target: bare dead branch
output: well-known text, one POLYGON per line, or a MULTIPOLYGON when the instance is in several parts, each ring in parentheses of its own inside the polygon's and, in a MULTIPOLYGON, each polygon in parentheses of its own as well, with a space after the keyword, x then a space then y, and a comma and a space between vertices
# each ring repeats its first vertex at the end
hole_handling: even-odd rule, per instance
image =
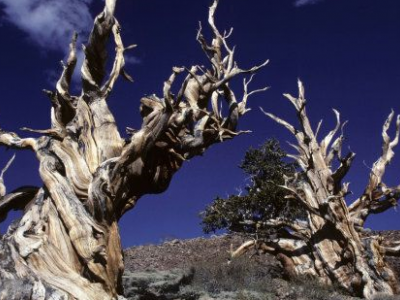
POLYGON ((383 254, 387 256, 398 257, 400 257, 400 244, 399 242, 395 242, 390 245, 380 246, 380 250, 382 253, 383 254))
MULTIPOLYGON (((124 52, 135 47, 125 47, 121 35, 121 28, 114 15, 116 0, 106 0, 104 9, 96 18, 87 44, 84 48, 85 58, 81 69, 82 89, 80 96, 71 96, 69 91, 76 60, 76 34, 72 39, 69 56, 54 92, 45 91, 52 103, 50 129, 39 130, 28 128, 22 129, 40 135, 37 139, 20 137, 10 132, 0 131, 0 145, 18 149, 32 149, 39 161, 39 172, 44 187, 16 191, 7 195, 0 185, 0 221, 5 218, 10 209, 24 209, 22 220, 16 222, 0 241, 0 248, 12 254, 6 261, 0 261, 0 273, 11 280, 23 280, 26 284, 27 298, 43 299, 52 298, 97 300, 102 299, 117 299, 122 293, 123 258, 117 221, 145 194, 161 193, 167 189, 173 176, 189 158, 204 153, 210 146, 250 131, 237 130, 239 118, 248 110, 247 101, 250 96, 266 89, 248 91, 249 80, 244 82, 245 91, 241 103, 229 85, 231 79, 242 74, 255 73, 267 63, 245 70, 240 69, 234 59, 235 48, 228 45, 227 41, 233 30, 221 33, 216 27, 214 18, 218 1, 214 2, 209 12, 209 20, 212 36, 211 42, 207 41, 200 28, 197 38, 209 61, 209 67, 195 65, 189 68, 174 68, 172 74, 164 84, 162 97, 148 96, 141 99, 140 114, 144 122, 139 130, 128 129, 129 139, 121 138, 114 117, 108 106, 107 101, 120 75, 129 80, 133 80, 124 70, 125 61, 124 52), (111 71, 106 70, 108 44, 112 33, 116 52, 111 71), (178 74, 188 71, 180 87, 178 74), (225 116, 222 107, 223 101, 230 107, 225 116), (174 96, 175 86, 179 92, 174 96)), ((0 299, 19 300, 4 290, 0 281, 0 299)))
POLYGON ((0 129, 0 145, 16 149, 34 149, 36 145, 36 140, 32 138, 28 138, 22 139, 19 136, 12 132, 6 132, 0 129))
POLYGON ((335 128, 331 131, 328 134, 322 141, 321 144, 321 148, 322 153, 326 153, 329 146, 334 136, 337 132, 339 129, 341 125, 340 117, 340 113, 337 110, 333 109, 334 112, 336 117, 337 122, 335 128))
MULTIPOLYGON (((387 167, 394 156, 394 147, 397 146, 399 140, 400 126, 400 115, 397 116, 395 137, 391 140, 388 134, 388 131, 394 117, 394 111, 392 111, 384 123, 382 131, 383 144, 382 149, 382 153, 378 160, 374 163, 369 176, 369 181, 362 196, 357 199, 349 208, 351 214, 353 219, 356 220, 361 227, 370 214, 382 212, 392 207, 397 205, 398 197, 391 196, 386 199, 380 199, 383 195, 381 192, 381 187, 385 185, 382 181, 387 167)), ((394 195, 397 194, 396 189, 386 189, 386 194, 390 194, 394 195)))
POLYGON ((279 124, 283 126, 287 129, 293 134, 296 135, 297 131, 294 126, 293 126, 286 121, 270 113, 266 112, 260 107, 260 110, 267 116, 279 124))
POLYGON ((106 46, 113 27, 115 23, 114 13, 115 7, 115 0, 106 0, 106 4, 103 12, 96 17, 94 22, 94 26, 89 38, 88 44, 84 48, 85 57, 81 72, 83 84, 83 89, 85 92, 94 91, 98 91, 105 76, 105 67, 107 56, 106 46))
POLYGON ((29 201, 33 199, 38 192, 39 188, 35 187, 22 187, 8 194, 4 194, 0 199, 0 223, 4 221, 7 217, 7 213, 12 210, 21 210, 25 208, 29 201))
POLYGON ((6 172, 14 160, 15 158, 15 153, 9 161, 8 161, 6 165, 2 170, 0 174, 0 197, 3 197, 6 193, 6 187, 4 183, 4 176, 5 172, 6 172))
POLYGON ((57 83, 56 88, 58 93, 63 97, 67 99, 69 96, 69 90, 72 77, 74 71, 77 63, 76 48, 76 46, 78 35, 75 31, 74 33, 70 44, 70 49, 69 54, 66 65, 64 66, 63 67, 63 71, 61 76, 57 83))
POLYGON ((252 109, 248 108, 247 107, 248 98, 254 94, 264 92, 268 90, 269 88, 270 87, 266 87, 259 89, 254 90, 249 92, 248 87, 249 85, 252 81, 254 77, 254 73, 250 78, 249 80, 246 80, 246 78, 243 79, 244 93, 242 100, 239 104, 239 114, 242 115, 243 115, 251 110, 252 109))
MULTIPOLYGON (((393 149, 399 142, 399 117, 396 123, 396 134, 392 141, 387 133, 394 115, 393 111, 389 116, 383 128, 382 134, 384 142, 382 155, 372 168, 369 184, 364 193, 357 201, 348 207, 345 201, 345 197, 349 192, 349 183, 341 183, 350 169, 355 154, 351 151, 343 159, 341 154, 344 139, 343 128, 346 123, 341 124, 339 111, 334 110, 337 121, 336 125, 320 143, 316 139, 321 126, 320 121, 315 134, 312 128, 306 112, 305 88, 299 79, 298 84, 299 94, 297 98, 288 94, 284 95, 292 104, 295 108, 300 125, 298 129, 289 123, 269 113, 264 113, 269 117, 286 128, 296 137, 297 144, 293 146, 299 154, 287 156, 298 162, 302 170, 286 181, 283 187, 290 193, 287 197, 299 202, 307 213, 307 234, 296 234, 301 228, 287 226, 289 233, 301 239, 303 243, 301 248, 294 246, 296 253, 288 252, 288 247, 274 247, 276 255, 281 257, 281 261, 288 273, 293 275, 306 274, 305 268, 299 266, 307 264, 307 270, 312 270, 309 274, 329 284, 338 283, 347 290, 353 290, 355 281, 360 290, 363 297, 370 298, 377 293, 377 285, 388 293, 392 293, 397 289, 393 273, 383 260, 382 256, 384 252, 397 254, 398 248, 379 248, 379 242, 374 238, 368 239, 360 235, 362 227, 368 215, 375 213, 381 213, 398 204, 400 196, 399 189, 395 188, 389 188, 382 183, 382 177, 394 154, 393 149), (335 157, 340 161, 340 165, 336 171, 332 170, 332 162, 335 157), (366 261, 363 256, 366 250, 374 260, 366 261), (374 276, 385 270, 386 278, 374 276), (342 133, 333 141, 334 137, 341 127, 342 133), (342 264, 343 260, 349 263, 346 267, 342 264), (306 260, 299 259, 299 255, 306 260)), ((274 219, 270 226, 286 226, 285 222, 278 222, 274 219)))

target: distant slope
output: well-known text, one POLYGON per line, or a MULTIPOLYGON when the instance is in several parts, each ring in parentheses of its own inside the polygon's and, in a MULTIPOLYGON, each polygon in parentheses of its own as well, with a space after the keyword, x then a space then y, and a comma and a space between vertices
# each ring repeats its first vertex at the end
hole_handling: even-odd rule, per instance
MULTIPOLYGON (((214 257, 226 257, 226 263, 229 258, 229 251, 231 246, 236 247, 240 245, 244 240, 240 236, 232 235, 223 235, 219 236, 214 236, 210 238, 199 238, 184 240, 173 240, 167 241, 159 245, 147 245, 129 248, 125 250, 125 269, 131 271, 164 270, 168 270, 176 268, 189 268, 194 265, 201 263, 214 257)), ((265 255, 254 258, 267 268, 277 268, 277 261, 270 255, 265 255)))
MULTIPOLYGON (((220 236, 214 236, 210 238, 199 238, 184 240, 175 240, 167 241, 159 245, 146 245, 129 248, 124 251, 125 255, 125 269, 133 272, 149 270, 169 270, 175 268, 186 268, 200 263, 213 257, 220 256, 226 256, 227 262, 229 258, 228 250, 229 252, 231 245, 235 248, 245 240, 241 237, 236 235, 222 235, 220 236)), ((276 270, 280 269, 280 265, 275 258, 268 254, 252 258, 267 268, 272 268, 276 270)), ((389 240, 400 241, 400 231, 383 231, 381 232, 371 232, 371 234, 380 234, 389 240)), ((400 278, 400 258, 386 258, 392 267, 393 267, 400 278)))
MULTIPOLYGON (((124 284, 127 300, 171 300, 175 299, 198 300, 263 300, 267 299, 276 300, 291 300, 295 299, 312 300, 329 300, 358 299, 343 295, 329 287, 323 287, 315 281, 307 279, 301 279, 289 282, 284 280, 284 274, 279 262, 272 255, 254 255, 248 254, 229 263, 229 250, 239 246, 245 240, 241 237, 236 235, 222 235, 209 238, 200 238, 185 240, 171 240, 158 245, 146 245, 125 249, 125 267, 124 284)), ((391 240, 400 241, 400 231, 386 231, 384 232, 369 232, 373 235, 380 234, 391 240)), ((400 259, 391 258, 388 260, 400 279, 400 259)), ((400 296, 385 298, 375 298, 381 300, 400 300, 400 296)))

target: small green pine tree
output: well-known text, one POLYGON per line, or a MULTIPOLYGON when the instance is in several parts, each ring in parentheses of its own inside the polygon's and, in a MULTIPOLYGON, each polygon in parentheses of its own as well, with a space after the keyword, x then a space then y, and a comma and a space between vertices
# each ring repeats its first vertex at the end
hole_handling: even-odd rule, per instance
MULTIPOLYGON (((260 147, 256 149, 250 148, 246 153, 244 159, 239 167, 243 170, 246 175, 250 177, 251 184, 246 187, 244 195, 232 195, 226 198, 217 197, 201 214, 202 220, 201 224, 204 232, 209 233, 222 229, 234 232, 248 234, 270 235, 272 233, 270 228, 263 228, 262 223, 272 218, 280 218, 291 219, 304 217, 302 211, 298 204, 285 198, 287 191, 280 186, 284 184, 285 176, 289 177, 293 175, 297 167, 295 163, 289 163, 285 161, 286 154, 281 148, 278 141, 274 139, 269 139, 260 147)), ((279 228, 274 228, 274 230, 279 230, 279 228)))

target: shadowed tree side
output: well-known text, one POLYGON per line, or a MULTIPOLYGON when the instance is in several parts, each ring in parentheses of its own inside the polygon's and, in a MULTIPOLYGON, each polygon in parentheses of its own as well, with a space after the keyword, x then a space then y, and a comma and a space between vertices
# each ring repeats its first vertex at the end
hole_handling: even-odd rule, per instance
POLYGON ((22 128, 40 136, 23 138, 12 132, 0 130, 0 145, 14 149, 34 151, 40 164, 39 171, 43 187, 24 187, 7 194, 2 180, 1 183, 0 217, 2 221, 11 209, 23 209, 23 218, 12 224, 0 241, 0 299, 115 299, 122 294, 121 276, 123 271, 123 259, 117 221, 144 195, 164 192, 167 188, 173 176, 187 159, 203 153, 212 145, 230 139, 245 132, 236 130, 239 118, 248 112, 247 99, 254 93, 265 89, 248 92, 249 81, 244 80, 244 93, 240 99, 230 87, 229 82, 238 75, 255 73, 265 66, 269 61, 247 70, 240 69, 234 59, 234 49, 229 47, 227 40, 231 32, 220 33, 215 25, 214 16, 219 0, 215 0, 209 11, 209 23, 213 37, 211 43, 207 42, 200 27, 197 38, 210 63, 210 69, 198 66, 173 68, 171 76, 165 82, 161 98, 155 95, 142 98, 140 108, 143 124, 139 130, 127 129, 129 139, 121 138, 114 118, 107 105, 107 101, 119 76, 132 80, 124 69, 124 52, 135 46, 125 47, 122 42, 120 25, 114 15, 116 0, 106 0, 104 10, 96 18, 87 44, 84 48, 85 59, 81 70, 82 92, 78 97, 70 93, 71 80, 76 64, 76 34, 72 39, 69 56, 55 90, 46 92, 51 102, 51 128, 43 130, 22 128), (107 57, 106 47, 111 36, 114 40, 116 52, 112 70, 108 73, 105 68, 107 57), (227 115, 223 116, 220 106, 223 101, 229 107, 227 115), (179 76, 183 77, 175 95, 172 90, 179 76))
MULTIPOLYGON (((232 210, 229 206, 234 198, 230 197, 226 200, 216 199, 205 212, 206 229, 231 228, 238 228, 252 238, 230 254, 235 257, 254 249, 259 253, 271 253, 277 257, 290 277, 301 276, 308 276, 316 278, 325 284, 339 286, 351 294, 369 299, 379 294, 387 294, 392 295, 400 292, 398 279, 385 260, 385 256, 400 256, 400 245, 398 241, 386 241, 382 236, 372 236, 362 228, 366 220, 372 214, 381 213, 397 205, 400 198, 400 187, 387 187, 383 181, 383 176, 394 155, 393 149, 399 143, 400 125, 400 116, 397 115, 395 137, 390 139, 388 132, 395 115, 392 111, 383 126, 382 134, 383 140, 382 155, 374 164, 369 175, 369 180, 364 192, 358 199, 348 206, 345 199, 350 192, 348 183, 343 181, 350 168, 355 155, 351 151, 343 157, 342 146, 344 141, 343 128, 346 122, 341 123, 339 111, 334 110, 337 121, 336 127, 320 140, 318 136, 322 122, 313 130, 306 112, 306 102, 303 84, 299 81, 299 98, 286 94, 285 96, 295 107, 299 123, 297 127, 270 113, 264 113, 290 131, 296 139, 297 144, 290 144, 298 153, 287 156, 293 159, 301 170, 294 172, 283 172, 284 161, 274 161, 274 156, 264 157, 280 171, 278 179, 263 177, 276 185, 273 198, 268 200, 262 188, 245 196, 235 196, 238 209, 232 210), (269 214, 260 218, 258 212, 264 205, 272 205, 278 212, 285 200, 288 205, 301 208, 302 214, 294 215, 281 210, 282 213, 277 214, 266 206, 263 208, 269 214), (256 206, 244 207, 248 201, 239 202, 249 196, 256 206), (246 212, 237 219, 229 216, 238 212, 246 212)), ((256 168, 262 169, 262 164, 255 162, 256 168)), ((256 181, 251 188, 259 188, 256 181)))

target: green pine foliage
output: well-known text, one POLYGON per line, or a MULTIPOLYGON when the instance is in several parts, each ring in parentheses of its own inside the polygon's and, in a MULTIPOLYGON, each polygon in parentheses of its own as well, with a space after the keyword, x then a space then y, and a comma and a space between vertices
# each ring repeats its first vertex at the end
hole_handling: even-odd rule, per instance
POLYGON ((293 175, 297 167, 295 163, 286 162, 286 154, 281 148, 278 141, 274 139, 269 139, 262 146, 256 149, 250 148, 246 153, 244 159, 239 167, 242 169, 251 183, 246 187, 244 195, 232 195, 225 199, 218 196, 201 214, 202 220, 201 225, 205 233, 210 233, 218 230, 223 229, 233 232, 248 234, 271 234, 271 230, 266 228, 262 228, 262 223, 272 218, 280 218, 291 219, 304 217, 300 208, 296 203, 285 198, 287 191, 280 186, 284 184, 285 176, 289 177, 293 175))

